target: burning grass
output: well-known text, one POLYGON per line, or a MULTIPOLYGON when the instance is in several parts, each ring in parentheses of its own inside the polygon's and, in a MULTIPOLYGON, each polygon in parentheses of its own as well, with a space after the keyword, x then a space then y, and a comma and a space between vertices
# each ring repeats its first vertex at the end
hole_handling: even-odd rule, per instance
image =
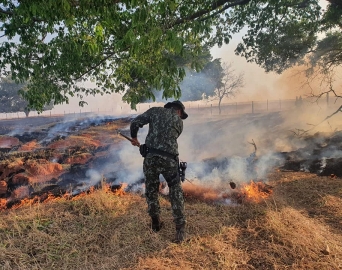
MULTIPOLYGON (((112 122, 102 122, 96 123, 95 118, 94 123, 90 121, 80 129, 76 121, 73 127, 67 127, 71 130, 61 136, 57 135, 53 136, 45 130, 40 132, 38 127, 34 133, 28 133, 18 136, 24 142, 20 142, 18 138, 7 136, 0 136, 0 144, 5 147, 1 152, 0 173, 0 198, 22 198, 24 194, 30 194, 31 186, 39 183, 43 184, 50 181, 57 182, 63 173, 62 181, 65 185, 69 185, 65 177, 69 177, 74 184, 77 184, 74 178, 86 178, 86 170, 91 167, 93 162, 104 163, 106 158, 109 159, 108 151, 112 147, 119 147, 114 143, 120 140, 115 129, 121 128, 127 124, 127 119, 112 120, 112 122), (38 137, 40 144, 36 141, 38 137), (70 168, 74 168, 71 173, 70 168), (99 157, 100 162, 96 161, 99 157), (46 145, 48 141, 50 145, 46 145)), ((63 187, 64 190, 71 187, 63 187)))
POLYGON ((272 193, 273 187, 263 182, 258 182, 250 181, 250 183, 246 183, 242 184, 242 186, 232 190, 230 185, 226 187, 221 185, 216 188, 204 186, 194 181, 190 183, 186 181, 183 185, 184 194, 186 199, 190 201, 202 201, 207 203, 218 204, 229 204, 254 203, 259 203, 268 198, 272 193))
MULTIPOLYGON (((25 199, 29 186, 19 186, 12 191, 10 199, 14 201, 11 208, 0 212, 0 261, 1 269, 165 269, 339 269, 342 265, 342 223, 342 180, 336 177, 321 177, 303 173, 276 172, 269 176, 271 187, 262 182, 251 182, 232 190, 227 182, 227 187, 209 188, 184 182, 183 186, 186 198, 186 207, 188 240, 180 245, 172 243, 174 232, 170 203, 166 197, 161 197, 162 216, 165 226, 158 234, 154 233, 149 229, 150 221, 146 212, 146 201, 141 195, 124 192, 124 185, 114 191, 110 186, 105 185, 99 190, 91 189, 74 197, 67 193, 50 193, 55 185, 39 183, 40 189, 36 197, 25 199), (41 190, 50 192, 39 194, 41 190)), ((92 155, 102 161, 108 154, 103 148, 122 139, 116 135, 116 129, 122 127, 119 122, 89 128, 81 133, 50 143, 52 153, 60 153, 58 160, 73 170, 71 179, 83 177, 81 166, 68 166, 87 163, 92 155), (101 152, 91 152, 96 147, 101 148, 101 152)), ((29 174, 48 175, 58 174, 63 170, 47 162, 54 156, 50 156, 45 160, 37 160, 36 165, 30 157, 14 159, 2 164, 3 172, 7 179, 11 173, 25 169, 25 172, 18 173, 7 183, 21 184, 29 174)), ((7 205, 6 199, 0 199, 0 208, 4 209, 7 205)), ((0 181, 0 189, 6 189, 6 181, 0 181)))
MULTIPOLYGON (((63 197, 32 205, 28 204, 16 209, 1 211, 0 226, 0 263, 3 269, 183 269, 339 269, 342 264, 342 229, 340 225, 342 209, 342 182, 340 178, 324 178, 309 174, 277 172, 271 176, 273 191, 259 203, 251 202, 235 205, 209 204, 201 200, 187 200, 186 205, 188 241, 178 245, 172 243, 174 228, 169 200, 161 197, 162 216, 165 226, 159 233, 153 233, 149 228, 149 219, 146 213, 146 203, 143 197, 127 193, 112 193, 107 187, 73 198, 63 197)), ((216 196, 205 195, 211 199, 216 196)))

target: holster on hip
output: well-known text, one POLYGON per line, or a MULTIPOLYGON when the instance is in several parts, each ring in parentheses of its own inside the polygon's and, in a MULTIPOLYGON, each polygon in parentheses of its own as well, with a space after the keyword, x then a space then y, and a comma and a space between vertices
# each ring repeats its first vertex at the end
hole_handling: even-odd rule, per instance
POLYGON ((149 152, 149 149, 146 144, 141 144, 139 148, 140 154, 143 155, 141 156, 145 158, 149 152))

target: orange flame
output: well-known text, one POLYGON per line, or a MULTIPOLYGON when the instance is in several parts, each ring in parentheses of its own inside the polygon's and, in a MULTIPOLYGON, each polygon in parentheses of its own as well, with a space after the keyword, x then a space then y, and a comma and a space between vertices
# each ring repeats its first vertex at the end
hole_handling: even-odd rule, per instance
POLYGON ((267 185, 262 182, 257 182, 251 181, 250 184, 243 186, 241 190, 244 195, 246 200, 258 203, 259 202, 268 197, 272 192, 271 187, 267 185))
MULTIPOLYGON (((87 195, 95 192, 96 188, 92 185, 88 190, 80 193, 76 195, 72 195, 71 193, 66 193, 60 196, 49 193, 45 193, 39 196, 38 195, 32 198, 14 198, 4 199, 0 198, 0 210, 13 209, 17 209, 24 206, 28 206, 33 205, 39 203, 46 203, 51 201, 66 200, 77 200, 87 195)), ((117 196, 122 196, 126 195, 125 190, 128 184, 126 183, 121 183, 121 188, 113 190, 109 185, 104 185, 102 189, 106 192, 111 192, 117 196)))
POLYGON ((126 188, 128 184, 126 183, 121 183, 121 187, 113 192, 115 195, 120 196, 126 195, 125 188, 126 188))

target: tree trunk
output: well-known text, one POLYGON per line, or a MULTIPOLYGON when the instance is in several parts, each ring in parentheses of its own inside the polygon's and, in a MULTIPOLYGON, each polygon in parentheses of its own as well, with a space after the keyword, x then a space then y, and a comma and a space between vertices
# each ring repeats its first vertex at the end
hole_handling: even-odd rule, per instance
POLYGON ((220 97, 218 106, 219 108, 219 115, 221 115, 221 105, 222 97, 221 99, 220 97))

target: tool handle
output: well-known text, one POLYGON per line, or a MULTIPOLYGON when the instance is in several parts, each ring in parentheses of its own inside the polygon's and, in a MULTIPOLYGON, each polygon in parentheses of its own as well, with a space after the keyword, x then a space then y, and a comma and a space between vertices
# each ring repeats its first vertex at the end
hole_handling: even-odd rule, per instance
POLYGON ((125 135, 120 132, 118 132, 118 134, 130 141, 132 142, 133 140, 129 137, 125 135))
MULTIPOLYGON (((125 135, 120 132, 117 133, 131 142, 133 142, 132 138, 129 137, 125 135)), ((138 144, 137 147, 139 147, 138 144)))

